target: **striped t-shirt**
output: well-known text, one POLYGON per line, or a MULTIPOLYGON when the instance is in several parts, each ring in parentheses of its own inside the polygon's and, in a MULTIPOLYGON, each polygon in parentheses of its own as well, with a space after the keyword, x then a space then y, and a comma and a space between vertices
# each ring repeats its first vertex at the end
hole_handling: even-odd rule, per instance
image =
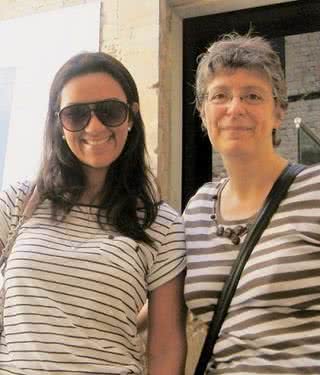
MULTIPOLYGON (((136 326, 137 314, 145 302, 149 292, 177 276, 185 267, 185 249, 183 224, 178 214, 167 204, 161 204, 156 220, 147 231, 155 241, 152 247, 122 235, 109 228, 106 232, 99 227, 96 218, 97 208, 83 205, 74 207, 62 223, 51 220, 51 203, 44 200, 21 229, 8 262, 4 280, 6 293, 4 315, 4 329, 1 335, 0 348, 0 375, 29 375, 142 374, 141 347, 136 326)), ((0 197, 0 240, 5 243, 11 226, 16 225, 18 209, 28 189, 28 183, 9 187, 0 197)))
MULTIPOLYGON (((307 168, 298 175, 258 243, 255 247, 244 269, 236 292, 221 330, 219 338, 214 350, 214 364, 211 360, 209 373, 226 375, 237 374, 288 374, 292 375, 313 374, 320 375, 320 164, 307 168)), ((215 236, 216 228, 211 218, 215 201, 212 197, 216 194, 219 183, 212 182, 202 186, 190 201, 184 214, 187 250, 187 272, 185 290, 185 296, 188 307, 199 320, 205 323, 210 321, 224 282, 238 253, 240 245, 234 245, 229 238, 215 236)), ((223 221, 218 210, 218 222, 225 226, 234 227, 246 221, 223 221)))

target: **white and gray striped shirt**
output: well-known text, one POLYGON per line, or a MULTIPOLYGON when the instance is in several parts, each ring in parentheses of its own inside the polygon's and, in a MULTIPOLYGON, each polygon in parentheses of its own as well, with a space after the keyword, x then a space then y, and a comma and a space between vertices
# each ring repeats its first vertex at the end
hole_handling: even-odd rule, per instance
MULTIPOLYGON (((185 249, 183 224, 178 214, 168 204, 162 204, 155 222, 147 231, 155 241, 152 247, 117 233, 110 228, 107 232, 100 228, 96 218, 97 208, 88 206, 75 206, 63 222, 56 222, 51 219, 51 203, 44 200, 21 229, 8 262, 4 280, 6 292, 4 316, 4 329, 1 335, 0 350, 0 375, 32 375, 135 374, 142 374, 140 341, 137 336, 136 321, 137 314, 146 300, 148 293, 178 275, 185 267, 185 249)), ((28 189, 28 183, 23 183, 9 188, 0 195, 0 239, 5 244, 10 226, 16 225, 17 211, 28 189)))
MULTIPOLYGON (((214 351, 215 364, 211 364, 209 373, 226 375, 237 374, 288 374, 292 375, 311 374, 320 375, 320 164, 307 168, 298 175, 247 262, 214 351)), ((212 198, 217 192, 217 183, 208 183, 201 187, 189 203, 184 214, 187 250, 187 272, 185 290, 185 297, 188 306, 196 317, 207 324, 211 318, 220 292, 239 249, 239 245, 233 245, 230 239, 216 236, 211 216, 214 202, 212 198)), ((222 221, 223 225, 234 226, 245 223, 245 221, 222 221)))

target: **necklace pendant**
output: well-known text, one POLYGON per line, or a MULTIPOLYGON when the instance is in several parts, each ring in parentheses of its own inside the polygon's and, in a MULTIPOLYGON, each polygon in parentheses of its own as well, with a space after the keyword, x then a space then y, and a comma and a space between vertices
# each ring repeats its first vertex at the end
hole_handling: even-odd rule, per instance
POLYGON ((224 231, 224 236, 228 238, 231 238, 233 234, 233 230, 230 228, 225 228, 224 231))
POLYGON ((238 235, 235 233, 233 233, 232 237, 231 235, 231 240, 234 245, 238 245, 240 243, 240 239, 239 235, 238 235))
POLYGON ((218 236, 220 237, 224 235, 224 227, 222 226, 218 226, 216 230, 217 237, 218 236))
POLYGON ((234 233, 239 236, 244 232, 245 227, 241 225, 239 225, 234 228, 234 233))
POLYGON ((223 185, 218 186, 218 191, 212 195, 212 200, 214 201, 212 209, 213 209, 212 213, 210 217, 216 227, 216 236, 221 237, 228 238, 234 245, 238 245, 241 241, 241 237, 245 235, 249 230, 251 225, 250 223, 242 225, 237 225, 233 228, 234 227, 225 227, 224 225, 218 224, 217 213, 217 208, 219 205, 221 191, 225 185, 221 184, 223 185))

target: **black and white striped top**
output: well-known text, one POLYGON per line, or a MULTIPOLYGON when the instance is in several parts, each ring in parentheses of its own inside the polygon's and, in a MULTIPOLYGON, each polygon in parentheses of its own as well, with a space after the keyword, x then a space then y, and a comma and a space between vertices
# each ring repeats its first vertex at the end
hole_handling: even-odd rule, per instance
MULTIPOLYGON (((53 222, 50 217, 50 203, 46 200, 37 208, 32 217, 22 227, 8 262, 4 280, 6 292, 4 316, 4 329, 1 335, 0 350, 0 375, 27 375, 142 374, 140 341, 137 336, 136 321, 137 314, 145 302, 148 293, 178 275, 185 267, 185 254, 184 231, 181 218, 169 205, 162 204, 155 222, 147 231, 155 240, 155 244, 151 247, 115 232, 110 228, 107 233, 99 228, 96 218, 97 207, 75 206, 63 222, 53 222)), ((16 224, 17 206, 21 205, 22 200, 28 188, 28 184, 24 183, 7 189, 0 197, 0 238, 5 244, 10 226, 16 224)))
MULTIPOLYGON (((209 373, 226 375, 237 374, 288 374, 292 375, 313 374, 320 375, 320 164, 307 168, 298 175, 255 248, 245 267, 214 352, 215 364, 211 364, 209 373)), ((232 244, 230 239, 216 236, 211 216, 214 202, 212 198, 217 189, 217 183, 208 183, 201 188, 190 201, 184 214, 187 250, 187 271, 185 293, 187 305, 200 320, 206 323, 210 320, 221 289, 239 249, 239 245, 232 244)), ((222 224, 232 227, 244 223, 239 221, 223 221, 222 224)))

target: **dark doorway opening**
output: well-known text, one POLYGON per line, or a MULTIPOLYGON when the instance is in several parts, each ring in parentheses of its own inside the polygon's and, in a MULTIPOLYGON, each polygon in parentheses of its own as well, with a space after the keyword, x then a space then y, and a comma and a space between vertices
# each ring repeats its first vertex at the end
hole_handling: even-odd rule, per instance
POLYGON ((212 179, 212 155, 211 146, 207 136, 202 132, 200 119, 194 104, 194 79, 197 62, 197 56, 204 51, 208 45, 219 37, 223 33, 235 31, 245 34, 251 27, 257 33, 270 39, 279 52, 282 60, 285 65, 283 41, 285 36, 320 31, 320 0, 298 0, 290 2, 207 16, 185 19, 183 23, 183 130, 182 183, 182 208, 183 210, 188 200, 203 183, 212 179))

